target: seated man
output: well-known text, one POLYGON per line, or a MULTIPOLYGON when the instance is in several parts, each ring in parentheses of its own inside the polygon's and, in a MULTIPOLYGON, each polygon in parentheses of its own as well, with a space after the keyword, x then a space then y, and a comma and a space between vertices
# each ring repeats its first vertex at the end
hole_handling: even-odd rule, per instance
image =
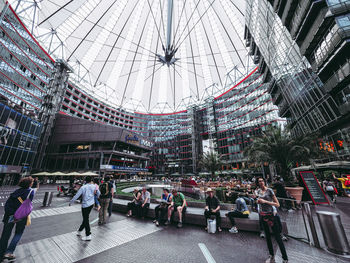
POLYGON ((146 187, 143 187, 142 189, 141 196, 141 200, 140 204, 137 205, 137 207, 139 210, 139 214, 143 220, 147 215, 149 209, 151 196, 149 191, 147 191, 146 187))
POLYGON ((133 192, 133 200, 127 204, 127 208, 128 210, 126 215, 129 217, 132 215, 135 216, 136 214, 136 208, 141 202, 141 193, 137 187, 136 187, 133 192))
POLYGON ((153 222, 157 225, 155 226, 159 226, 159 224, 164 218, 167 213, 168 209, 168 207, 171 203, 172 199, 172 195, 170 194, 168 189, 163 189, 163 193, 161 197, 161 199, 162 203, 159 205, 155 207, 155 219, 153 222))
POLYGON ((238 233, 238 228, 237 230, 236 224, 234 218, 248 218, 249 216, 249 211, 246 204, 245 200, 241 197, 243 197, 243 193, 240 193, 237 199, 236 200, 236 209, 226 214, 226 216, 228 216, 232 225, 232 228, 228 231, 231 233, 238 233))
MULTIPOLYGON (((212 216, 210 215, 215 215, 216 217, 216 223, 217 229, 220 233, 222 231, 221 226, 220 206, 219 200, 215 197, 212 189, 210 188, 207 189, 208 196, 206 199, 206 203, 204 215, 208 223, 208 219, 212 216)), ((207 225, 206 229, 207 231, 207 227, 208 227, 207 225)))
POLYGON ((177 211, 178 211, 179 221, 177 227, 180 228, 182 227, 182 221, 183 215, 186 211, 187 205, 187 203, 183 194, 179 192, 178 193, 176 189, 173 189, 172 192, 172 201, 169 207, 168 208, 168 219, 165 225, 169 225, 170 223, 171 216, 174 210, 177 211))

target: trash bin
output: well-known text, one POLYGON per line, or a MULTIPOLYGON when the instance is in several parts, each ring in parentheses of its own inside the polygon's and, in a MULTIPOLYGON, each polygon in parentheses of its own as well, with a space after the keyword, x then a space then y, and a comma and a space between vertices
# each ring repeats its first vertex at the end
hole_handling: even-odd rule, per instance
POLYGON ((52 201, 53 195, 53 193, 51 192, 45 192, 45 193, 42 206, 50 206, 52 201))
POLYGON ((320 225, 321 229, 327 249, 331 252, 342 255, 350 255, 350 249, 349 245, 340 217, 339 213, 330 212, 326 211, 318 211, 316 212, 320 225))

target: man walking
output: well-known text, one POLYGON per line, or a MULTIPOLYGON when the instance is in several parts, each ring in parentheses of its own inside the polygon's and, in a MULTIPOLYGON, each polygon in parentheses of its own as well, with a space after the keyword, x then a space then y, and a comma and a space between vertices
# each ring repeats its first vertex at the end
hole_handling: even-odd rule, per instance
POLYGON ((101 225, 106 223, 107 212, 110 202, 111 198, 113 197, 114 191, 113 185, 110 181, 110 177, 107 176, 104 181, 100 186, 99 188, 100 192, 100 200, 99 198, 101 208, 99 212, 99 220, 98 224, 101 225))
MULTIPOLYGON (((69 204, 70 205, 75 201, 81 196, 82 196, 82 211, 83 221, 77 232, 77 236, 81 236, 81 232, 85 229, 85 232, 86 236, 82 238, 82 240, 87 241, 91 241, 91 236, 90 227, 89 216, 95 202, 94 195, 96 188, 95 184, 93 182, 91 177, 87 176, 85 180, 86 184, 81 187, 77 193, 72 199, 69 204)), ((101 195, 100 194, 99 190, 97 190, 97 196, 101 195)))

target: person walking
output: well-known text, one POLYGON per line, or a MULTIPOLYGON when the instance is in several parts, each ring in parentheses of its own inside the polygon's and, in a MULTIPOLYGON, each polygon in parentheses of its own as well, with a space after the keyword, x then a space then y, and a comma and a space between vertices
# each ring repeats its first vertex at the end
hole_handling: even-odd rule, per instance
POLYGON ((111 180, 112 185, 113 189, 113 193, 109 203, 108 209, 108 213, 109 217, 112 215, 113 201, 114 193, 116 193, 116 185, 114 180, 111 180))
POLYGON ((341 176, 343 177, 337 178, 334 173, 332 173, 332 175, 334 179, 335 180, 339 180, 337 181, 341 182, 342 186, 342 191, 343 189, 344 194, 346 197, 350 197, 350 176, 348 176, 344 174, 341 176))
POLYGON ((32 187, 31 188, 35 190, 35 194, 39 189, 40 183, 39 185, 38 177, 34 177, 34 181, 32 187))
POLYGON ((93 180, 95 185, 94 200, 95 204, 95 208, 98 212, 101 208, 100 203, 98 200, 97 192, 99 189, 99 180, 98 178, 94 178, 94 180, 93 180))
POLYGON ((98 224, 101 225, 106 223, 106 220, 108 208, 109 207, 110 201, 114 193, 113 185, 110 181, 110 177, 108 175, 106 178, 105 176, 104 182, 100 185, 99 189, 100 193, 100 197, 99 199, 101 208, 99 211, 99 220, 98 224))
POLYGON ((4 259, 15 260, 15 255, 13 254, 16 248, 17 244, 20 240, 27 224, 27 217, 24 218, 16 222, 14 219, 14 215, 17 209, 20 207, 24 200, 28 199, 33 200, 35 192, 31 187, 32 187, 34 180, 32 177, 25 177, 20 180, 18 185, 20 188, 11 193, 8 199, 5 204, 5 213, 3 217, 3 221, 4 225, 0 240, 0 262, 4 259), (11 236, 14 226, 16 226, 15 233, 9 246, 8 247, 8 242, 11 236))
POLYGON ((72 199, 69 204, 69 206, 81 196, 82 196, 82 213, 83 219, 82 223, 77 231, 77 235, 80 236, 82 232, 85 228, 85 237, 81 237, 83 241, 91 241, 92 237, 91 236, 91 232, 89 218, 90 213, 94 205, 95 201, 95 190, 97 194, 98 197, 100 195, 100 191, 95 189, 97 188, 96 187, 90 176, 85 177, 86 184, 81 187, 77 193, 72 199))
POLYGON ((260 206, 260 218, 265 234, 267 244, 269 252, 269 258, 265 261, 268 263, 275 263, 275 256, 271 236, 270 227, 271 229, 276 241, 278 244, 282 254, 283 262, 284 263, 288 262, 288 258, 285 247, 282 240, 281 235, 281 225, 279 224, 277 216, 274 213, 273 206, 277 208, 280 206, 279 202, 275 195, 273 190, 271 188, 267 188, 265 184, 265 180, 261 177, 257 179, 259 188, 256 192, 258 197, 257 202, 260 206))
POLYGON ((329 180, 330 181, 326 180, 323 182, 324 188, 324 189, 327 193, 330 198, 331 202, 335 203, 336 201, 335 197, 336 193, 335 194, 336 189, 335 185, 329 180))

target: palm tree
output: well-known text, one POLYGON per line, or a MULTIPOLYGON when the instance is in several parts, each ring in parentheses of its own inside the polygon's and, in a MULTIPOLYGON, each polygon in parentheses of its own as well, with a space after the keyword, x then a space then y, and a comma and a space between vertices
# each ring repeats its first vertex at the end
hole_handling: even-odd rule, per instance
POLYGON ((315 134, 302 136, 303 137, 294 138, 291 136, 289 128, 283 129, 280 127, 274 127, 270 126, 261 136, 253 138, 253 143, 245 149, 244 153, 248 158, 249 161, 253 162, 262 163, 266 162, 274 164, 278 172, 287 183, 293 179, 290 176, 290 169, 297 164, 308 164, 313 159, 318 157, 322 154, 320 150, 317 149, 317 137, 315 134))
POLYGON ((200 165, 206 169, 207 171, 211 173, 212 178, 214 178, 215 174, 215 172, 221 168, 222 164, 221 155, 214 151, 210 151, 210 152, 205 153, 200 161, 200 165))

